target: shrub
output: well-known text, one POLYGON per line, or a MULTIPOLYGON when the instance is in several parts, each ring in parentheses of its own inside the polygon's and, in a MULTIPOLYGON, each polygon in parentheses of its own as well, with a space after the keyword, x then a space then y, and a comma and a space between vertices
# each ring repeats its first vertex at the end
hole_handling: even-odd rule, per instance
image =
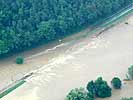
POLYGON ((111 82, 112 86, 116 89, 120 89, 122 85, 122 84, 121 80, 117 77, 114 77, 111 82))
POLYGON ((104 98, 109 97, 112 95, 111 90, 112 89, 108 86, 107 82, 102 79, 102 77, 100 77, 94 82, 92 81, 87 84, 87 90, 94 95, 98 97, 104 98))
POLYGON ((133 65, 131 65, 128 69, 128 74, 130 79, 133 80, 133 65))
POLYGON ((16 64, 23 64, 24 62, 24 58, 20 56, 16 58, 16 64))
POLYGON ((93 96, 86 91, 85 90, 84 88, 78 88, 80 89, 77 88, 72 90, 71 90, 69 94, 67 96, 65 100, 94 100, 93 96))

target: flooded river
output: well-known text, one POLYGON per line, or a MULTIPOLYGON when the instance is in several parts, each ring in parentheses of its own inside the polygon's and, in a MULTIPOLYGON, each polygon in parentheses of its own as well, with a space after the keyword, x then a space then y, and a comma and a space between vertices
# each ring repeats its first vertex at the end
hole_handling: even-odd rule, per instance
MULTIPOLYGON (((0 79, 3 81, 1 85, 5 85, 5 83, 9 83, 19 78, 28 72, 34 71, 34 75, 26 80, 27 82, 16 90, 11 93, 1 100, 32 100, 47 100, 63 100, 68 92, 72 89, 78 87, 86 87, 87 82, 94 79, 94 81, 97 77, 102 76, 106 81, 110 82, 113 77, 116 76, 121 77, 119 78, 124 79, 128 68, 133 62, 133 45, 132 47, 133 41, 133 15, 126 21, 130 24, 125 24, 125 21, 110 29, 103 33, 97 37, 93 36, 82 37, 83 34, 85 34, 90 30, 88 29, 72 36, 66 38, 59 42, 53 43, 49 46, 43 46, 37 49, 31 51, 27 51, 19 55, 24 55, 26 61, 24 65, 17 65, 13 63, 15 57, 9 58, 9 63, 6 59, 0 62, 0 79), (82 38, 78 38, 81 36, 82 38)), ((105 99, 106 100, 118 100, 122 97, 133 96, 133 84, 129 83, 123 85, 123 89, 118 91, 114 90, 113 98, 105 99)))

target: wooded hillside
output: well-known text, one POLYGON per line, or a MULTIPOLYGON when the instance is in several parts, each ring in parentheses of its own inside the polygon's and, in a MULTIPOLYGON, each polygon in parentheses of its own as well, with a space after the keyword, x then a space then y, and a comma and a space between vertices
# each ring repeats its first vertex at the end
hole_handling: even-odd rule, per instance
POLYGON ((40 42, 45 42, 67 34, 72 32, 75 29, 80 28, 86 25, 90 25, 90 24, 94 23, 100 19, 102 19, 118 11, 128 5, 132 3, 132 0, 0 0, 0 55, 6 53, 11 52, 16 50, 18 51, 24 49, 22 48, 27 48, 37 44, 40 42))

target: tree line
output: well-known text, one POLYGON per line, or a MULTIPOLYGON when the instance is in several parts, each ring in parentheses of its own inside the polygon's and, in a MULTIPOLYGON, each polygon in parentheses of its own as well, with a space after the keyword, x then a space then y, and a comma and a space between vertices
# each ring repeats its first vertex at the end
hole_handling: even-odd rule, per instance
POLYGON ((94 23, 99 20, 111 15, 126 6, 132 3, 132 0, 0 0, 0 55, 11 52, 16 51, 22 50, 22 49, 37 45, 41 42, 45 43, 46 42, 68 34, 77 29, 87 25, 90 25, 94 23))

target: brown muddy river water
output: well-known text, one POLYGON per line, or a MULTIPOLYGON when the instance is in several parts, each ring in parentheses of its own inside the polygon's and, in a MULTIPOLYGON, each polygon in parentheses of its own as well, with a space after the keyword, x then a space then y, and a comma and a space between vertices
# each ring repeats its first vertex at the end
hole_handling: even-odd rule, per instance
MULTIPOLYGON (((129 19, 119 24, 103 33, 97 37, 90 37, 88 36, 83 38, 75 39, 81 35, 81 33, 71 36, 62 40, 63 42, 54 47, 55 44, 51 44, 51 47, 44 48, 43 46, 38 49, 35 49, 31 51, 27 51, 21 54, 25 56, 26 61, 24 65, 19 66, 12 63, 14 57, 10 58, 10 62, 7 63, 6 59, 0 62, 0 79, 3 80, 2 85, 4 85, 21 77, 28 72, 34 70, 34 75, 26 80, 27 82, 23 85, 11 93, 6 96, 0 100, 63 100, 68 92, 72 89, 78 87, 86 87, 87 82, 94 79, 94 81, 97 77, 102 76, 106 81, 110 82, 113 77, 116 76, 121 77, 119 78, 124 79, 128 68, 133 62, 133 15, 129 19), (126 22, 130 23, 127 25, 124 23, 126 22)), ((108 98, 103 100, 118 100, 123 97, 133 96, 133 82, 128 82, 124 84, 122 90, 113 90, 113 94, 112 98, 108 98)), ((84 34, 89 31, 87 30, 81 32, 84 34)), ((100 98, 96 100, 101 100, 100 98)))

